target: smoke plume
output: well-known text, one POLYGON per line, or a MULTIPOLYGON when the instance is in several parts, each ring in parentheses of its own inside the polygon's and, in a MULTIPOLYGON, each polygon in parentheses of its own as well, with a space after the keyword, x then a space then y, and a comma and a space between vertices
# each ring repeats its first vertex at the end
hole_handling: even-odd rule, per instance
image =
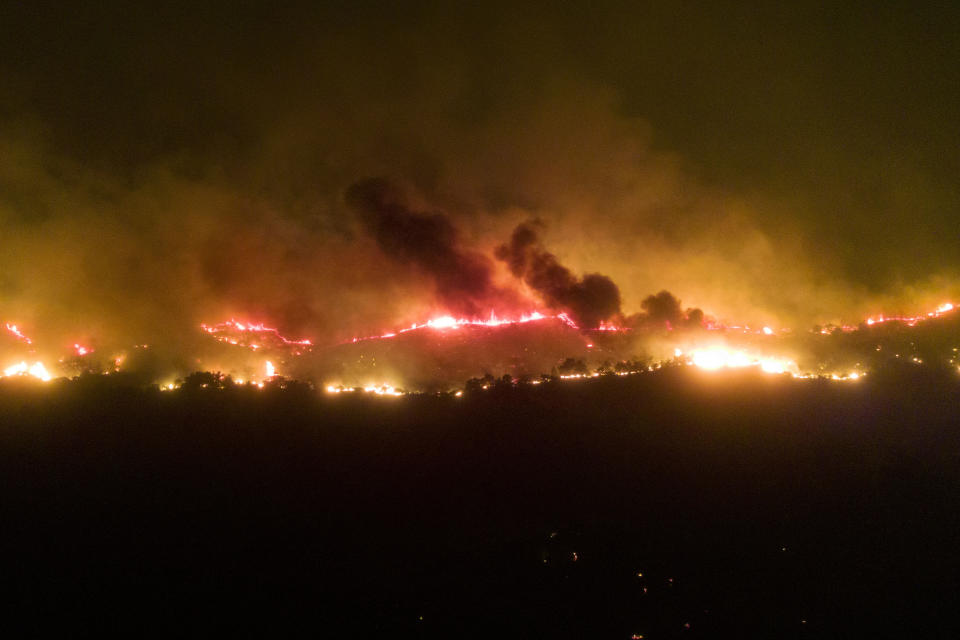
POLYGON ((539 239, 534 223, 522 223, 516 227, 509 242, 497 248, 496 256, 507 264, 511 272, 539 294, 546 304, 569 313, 580 327, 594 328, 601 322, 620 312, 621 302, 619 287, 608 277, 594 272, 578 278, 557 260, 556 256, 544 249, 539 239))
POLYGON ((409 208, 401 191, 387 180, 380 178, 372 178, 353 184, 346 192, 346 203, 356 212, 365 231, 373 237, 382 251, 396 261, 414 266, 431 277, 435 284, 437 297, 447 310, 464 316, 477 316, 493 308, 502 308, 505 298, 509 303, 516 295, 499 288, 493 282, 493 264, 484 254, 463 247, 457 228, 445 214, 413 211, 409 208))
POLYGON ((704 312, 698 308, 690 308, 683 310, 679 299, 667 290, 662 290, 658 293, 647 296, 641 303, 642 313, 635 314, 627 319, 627 324, 634 328, 661 329, 665 328, 669 330, 678 329, 697 328, 702 326, 704 321, 704 312))
MULTIPOLYGON (((3 3, 0 25, 0 323, 14 323, 30 334, 36 354, 9 337, 9 359, 0 343, 0 367, 29 356, 55 363, 80 341, 104 359, 147 343, 151 353, 171 353, 178 372, 226 365, 220 355, 200 353, 210 341, 199 325, 234 318, 281 328, 283 334, 325 345, 424 321, 442 309, 465 315, 529 311, 512 270, 542 299, 587 326, 622 309, 658 332, 678 317, 641 304, 649 294, 665 289, 723 322, 803 330, 815 324, 852 323, 882 311, 908 313, 960 298, 956 119, 913 118, 904 131, 901 110, 881 108, 874 91, 914 85, 914 76, 889 83, 835 63, 841 40, 800 61, 783 60, 784 80, 770 87, 767 52, 792 56, 808 49, 791 41, 733 35, 712 13, 677 20, 674 12, 522 9, 459 11, 437 2, 418 11, 352 3, 297 3, 288 7, 227 6, 198 13, 192 4, 167 3, 132 13, 124 3, 108 0, 65 13, 56 3, 3 3), (506 241, 520 221, 542 218, 552 231, 546 253, 534 224, 506 246, 502 263, 488 250, 506 241), (381 180, 353 184, 369 176, 391 176, 409 190, 409 199, 381 180), (744 74, 741 60, 763 60, 763 68, 744 74), (856 97, 838 113, 837 92, 856 97)), ((931 54, 928 30, 905 33, 902 19, 886 16, 895 47, 859 32, 856 42, 874 42, 880 60, 894 60, 906 41, 931 54)), ((920 95, 929 113, 952 114, 955 97, 920 95)), ((867 70, 913 74, 911 65, 881 64, 867 70)), ((928 88, 956 86, 932 71, 928 88)), ((262 371, 262 354, 252 354, 249 363, 262 371)))

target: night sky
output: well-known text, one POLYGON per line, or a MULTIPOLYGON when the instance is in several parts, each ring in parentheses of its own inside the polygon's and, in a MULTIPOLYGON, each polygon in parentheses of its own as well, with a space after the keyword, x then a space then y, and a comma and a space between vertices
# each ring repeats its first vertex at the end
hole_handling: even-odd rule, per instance
POLYGON ((0 311, 50 337, 81 330, 99 340, 177 342, 200 322, 241 314, 271 321, 301 335, 341 337, 406 324, 450 308, 450 268, 440 278, 429 262, 389 246, 346 196, 350 188, 380 179, 401 197, 406 211, 435 218, 452 254, 490 269, 481 307, 501 290, 506 308, 546 298, 493 254, 521 223, 536 224, 544 251, 581 287, 583 275, 602 274, 618 286, 624 313, 637 312, 645 296, 666 288, 687 304, 724 318, 804 328, 816 322, 855 321, 874 311, 912 311, 960 295, 960 65, 960 8, 863 3, 834 7, 811 3, 584 3, 575 7, 529 3, 308 3, 288 8, 245 2, 142 6, 110 2, 65 8, 58 3, 6 2, 0 16, 0 311))

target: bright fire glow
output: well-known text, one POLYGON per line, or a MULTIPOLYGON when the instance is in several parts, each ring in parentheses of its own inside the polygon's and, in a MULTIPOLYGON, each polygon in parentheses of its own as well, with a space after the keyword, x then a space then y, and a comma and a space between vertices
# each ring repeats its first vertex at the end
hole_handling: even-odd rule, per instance
MULTIPOLYGON (((228 321, 210 325, 204 323, 200 325, 202 330, 221 342, 246 347, 255 351, 263 347, 272 347, 302 349, 312 347, 312 342, 308 339, 296 340, 287 338, 278 332, 278 328, 268 327, 261 323, 242 322, 234 319, 228 321)), ((294 352, 299 355, 300 350, 294 352)))
MULTIPOLYGON (((522 324, 551 319, 559 320, 571 327, 579 330, 578 325, 565 313, 550 315, 535 311, 516 318, 505 318, 499 317, 492 311, 488 319, 464 318, 458 318, 448 315, 440 316, 419 324, 415 323, 406 328, 377 335, 353 338, 351 342, 358 342, 370 340, 393 338, 400 334, 426 329, 443 330, 452 330, 466 326, 489 327, 497 327, 522 324)), ((623 329, 607 323, 602 323, 592 331, 622 331, 623 329)))
MULTIPOLYGON (((764 372, 790 375, 800 378, 825 377, 836 380, 856 380, 866 374, 862 370, 844 373, 801 373, 793 360, 779 356, 760 355, 725 347, 715 346, 695 349, 686 354, 677 349, 674 356, 690 365, 709 370, 755 367, 764 372)), ((251 349, 283 349, 287 354, 300 355, 314 346, 310 339, 291 339, 281 335, 278 329, 261 323, 233 319, 217 324, 201 324, 202 330, 218 341, 251 349)), ((581 329, 566 313, 547 314, 534 311, 517 317, 499 317, 492 311, 487 319, 460 318, 447 314, 439 315, 424 322, 379 335, 353 339, 353 342, 394 337, 404 333, 421 330, 431 330, 441 332, 455 331, 463 327, 499 327, 544 321, 561 322, 574 329, 581 329)), ((837 331, 855 331, 863 327, 893 322, 912 327, 924 321, 955 313, 958 307, 953 302, 944 302, 929 312, 911 316, 877 314, 868 318, 859 326, 829 326, 820 332, 827 334, 837 331)), ((40 361, 30 364, 25 360, 0 371, 0 377, 27 376, 49 381, 54 377, 40 361)), ((767 325, 754 330, 748 326, 723 325, 706 319, 704 328, 773 336, 788 333, 790 329, 773 329, 767 325)), ((376 384, 357 389, 372 394, 393 396, 404 394, 390 384, 376 384)), ((34 342, 17 324, 6 322, 5 329, 16 340, 32 347, 34 342)), ((83 357, 95 351, 89 346, 76 342, 71 345, 76 356, 83 357)), ((630 331, 613 324, 602 322, 588 331, 630 331)), ((264 361, 265 380, 276 376, 278 371, 272 361, 264 361)), ((353 389, 332 386, 328 391, 339 393, 353 389)), ((589 337, 584 343, 589 348, 599 347, 589 337)), ((123 356, 114 359, 115 368, 119 369, 123 356)), ((589 374, 566 376, 562 378, 593 377, 589 374)), ((254 386, 260 387, 264 383, 253 381, 254 386)), ((919 358, 912 358, 918 364, 922 363, 919 358)))
MULTIPOLYGON (((872 316, 865 321, 868 326, 890 322, 897 322, 905 324, 907 326, 912 327, 926 320, 936 318, 953 311, 957 308, 950 302, 945 302, 932 311, 925 314, 913 316, 887 316, 880 314, 876 316, 872 316)), ((845 325, 840 328, 845 332, 856 331, 857 327, 845 325)), ((830 331, 824 330, 824 334, 830 331)))
POLYGON ((442 316, 442 317, 431 320, 427 322, 427 326, 436 329, 441 329, 454 328, 458 326, 457 320, 451 316, 442 316))
POLYGON ((3 377, 20 376, 31 376, 46 382, 52 379, 52 376, 41 362, 36 362, 32 365, 28 365, 27 361, 23 361, 6 368, 3 372, 3 377))
POLYGON ((20 328, 15 324, 6 323, 6 329, 19 340, 28 344, 32 344, 32 340, 24 334, 20 328))
MULTIPOLYGON (((393 386, 388 384, 382 384, 378 385, 368 385, 359 389, 366 393, 382 396, 392 396, 396 397, 405 395, 404 392, 399 390, 393 386)), ((336 394, 353 392, 358 388, 329 385, 326 388, 327 393, 336 394)))
POLYGON ((779 374, 787 373, 796 374, 800 373, 795 362, 789 359, 764 356, 755 356, 739 350, 731 350, 724 347, 709 347, 711 348, 693 350, 690 355, 689 363, 702 369, 711 371, 728 368, 759 367, 765 373, 779 374))

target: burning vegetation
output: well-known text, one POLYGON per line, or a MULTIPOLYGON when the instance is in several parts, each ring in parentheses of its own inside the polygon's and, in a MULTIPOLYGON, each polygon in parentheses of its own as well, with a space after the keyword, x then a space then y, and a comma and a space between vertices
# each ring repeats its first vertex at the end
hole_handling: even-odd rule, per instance
MULTIPOLYGON (((815 327, 806 332, 723 324, 705 316, 700 309, 682 309, 680 302, 665 290, 644 300, 643 312, 587 329, 566 313, 531 312, 511 319, 491 313, 485 320, 443 315, 407 327, 337 343, 319 344, 312 339, 287 337, 277 328, 260 323, 234 319, 216 324, 202 324, 199 329, 231 355, 246 354, 235 361, 244 363, 227 369, 213 363, 217 354, 209 355, 213 377, 200 387, 284 385, 288 375, 338 394, 353 391, 393 397, 404 393, 474 391, 505 385, 536 385, 547 381, 649 373, 666 367, 687 366, 707 371, 754 369, 770 374, 833 380, 854 380, 893 363, 958 368, 958 317, 953 303, 944 303, 932 311, 914 316, 874 316, 855 326, 815 327)), ((37 357, 37 346, 18 325, 7 323, 7 349, 26 351, 3 368, 0 378, 29 377, 44 381, 79 373, 112 375, 126 370, 131 356, 150 351, 149 345, 137 345, 101 363, 94 348, 75 342, 69 352, 49 366, 37 357)), ((146 380, 166 389, 199 385, 185 372, 178 378, 146 380)))
POLYGON ((190 351, 173 358, 163 352, 166 347, 147 344, 109 346, 109 340, 71 340, 59 350, 29 335, 22 322, 5 322, 2 377, 32 377, 44 381, 83 374, 111 374, 138 371, 141 382, 172 390, 187 383, 191 371, 217 371, 206 386, 249 385, 257 388, 286 379, 304 380, 335 393, 356 390, 386 396, 401 395, 401 390, 453 392, 472 379, 469 389, 549 380, 644 373, 679 364, 710 371, 753 368, 771 374, 853 381, 890 361, 957 366, 956 311, 950 301, 919 315, 873 315, 857 325, 826 325, 803 331, 726 322, 695 307, 686 307, 667 289, 644 297, 636 313, 625 313, 619 285, 602 273, 576 273, 545 245, 546 224, 537 218, 516 224, 506 241, 485 252, 468 242, 449 214, 413 205, 402 187, 381 177, 359 181, 348 188, 344 198, 362 233, 390 265, 417 273, 428 282, 436 311, 424 320, 371 333, 357 331, 348 339, 309 338, 263 321, 264 313, 199 324, 198 335, 177 335, 174 342, 190 351))

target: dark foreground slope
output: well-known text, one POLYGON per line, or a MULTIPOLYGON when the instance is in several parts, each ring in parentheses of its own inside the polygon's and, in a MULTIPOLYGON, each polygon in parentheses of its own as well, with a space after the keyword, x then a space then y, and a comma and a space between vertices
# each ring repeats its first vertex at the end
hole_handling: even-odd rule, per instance
POLYGON ((215 627, 261 636, 297 627, 323 637, 632 637, 950 637, 957 629, 960 503, 960 383, 954 378, 914 372, 846 385, 669 370, 657 374, 492 390, 472 398, 320 398, 303 390, 263 393, 244 390, 171 394, 74 384, 44 389, 0 388, 0 475, 4 603, 15 613, 0 625, 43 632, 56 624, 96 636, 106 629, 139 636, 152 631, 191 634, 215 627))

